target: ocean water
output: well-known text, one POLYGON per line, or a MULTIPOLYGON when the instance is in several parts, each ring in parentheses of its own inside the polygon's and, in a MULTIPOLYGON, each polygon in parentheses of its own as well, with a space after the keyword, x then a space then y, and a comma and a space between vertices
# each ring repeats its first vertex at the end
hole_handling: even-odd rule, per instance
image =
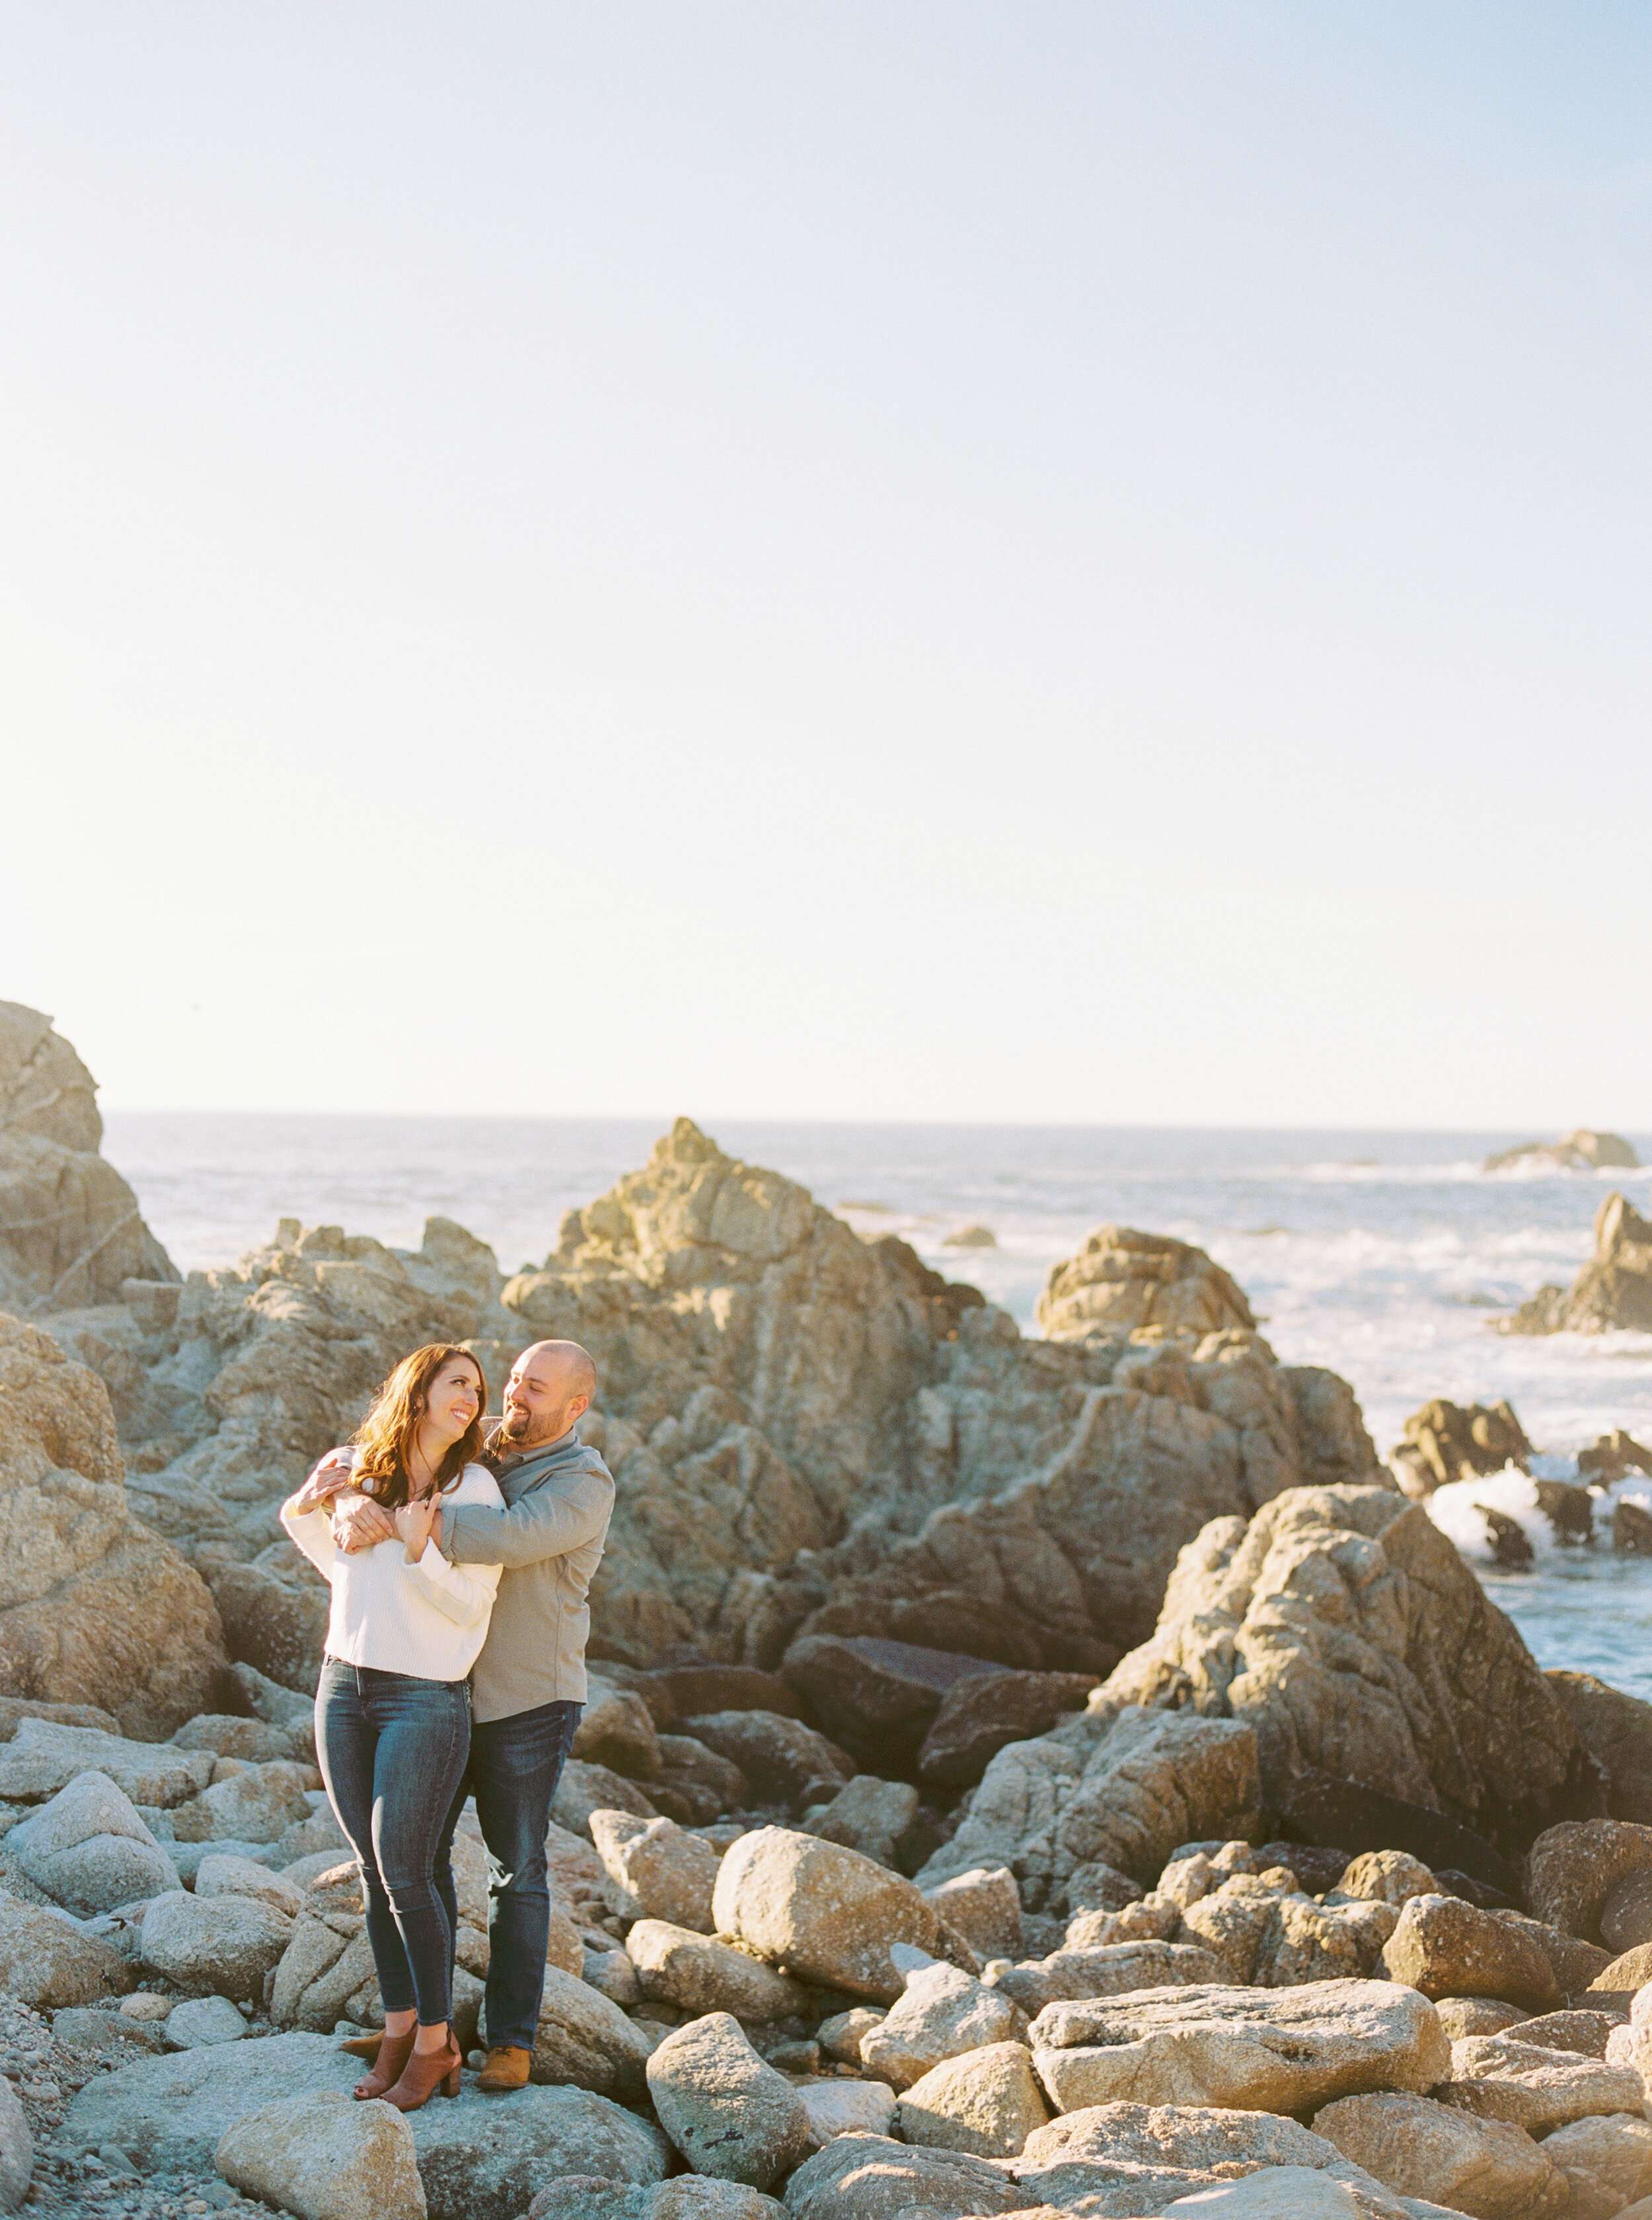
MULTIPOLYGON (((1406 1413, 1434 1394, 1468 1402, 1507 1397, 1556 1475, 1571 1470, 1571 1452, 1615 1425, 1652 1440, 1652 1335, 1502 1337, 1491 1323, 1547 1281, 1568 1281, 1590 1252, 1594 1211, 1615 1185, 1652 1211, 1652 1168, 1635 1173, 1481 1172, 1483 1157, 1529 1134, 712 1123, 708 1127, 728 1151, 787 1173, 863 1232, 898 1232, 935 1268, 976 1284, 1029 1329, 1047 1272, 1100 1223, 1120 1221, 1197 1242, 1239 1280, 1282 1361, 1325 1364, 1351 1380, 1380 1450, 1392 1448, 1406 1413), (994 1249, 949 1248, 946 1237, 972 1224, 992 1230, 994 1249)), ((289 1215, 415 1246, 426 1215, 452 1216, 492 1244, 507 1270, 539 1261, 554 1244, 559 1217, 643 1161, 664 1121, 128 1113, 109 1113, 104 1151, 134 1184, 149 1222, 182 1269, 229 1263, 289 1215)), ((1541 1554, 1530 1573, 1481 1573, 1544 1664, 1580 1667, 1652 1699, 1652 1563, 1614 1559, 1608 1550, 1553 1550, 1536 1524, 1541 1554)), ((1631 1136, 1643 1159, 1652 1159, 1652 1136, 1631 1136)))

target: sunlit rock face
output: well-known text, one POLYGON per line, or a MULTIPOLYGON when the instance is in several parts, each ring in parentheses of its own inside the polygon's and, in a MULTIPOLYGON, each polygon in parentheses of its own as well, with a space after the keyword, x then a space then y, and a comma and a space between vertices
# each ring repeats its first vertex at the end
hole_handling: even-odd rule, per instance
POLYGON ((125 1731, 141 1737, 165 1734, 216 1701, 227 1666, 217 1612, 198 1575, 177 1550, 134 1518, 123 1487, 113 1416, 102 1381, 33 1325, 0 1313, 0 1688, 9 1693, 51 1702, 95 1706, 113 1714, 125 1731))
POLYGON ((1202 1250, 1173 1238, 1110 1225, 1095 1229, 1077 1255, 1054 1268, 1037 1308, 1038 1319, 1050 1339, 1076 1339, 1095 1331, 1128 1332, 1144 1327, 1202 1334, 1230 1328, 1253 1329, 1256 1323, 1245 1296, 1232 1278, 1202 1250))
POLYGON ((53 1030, 51 1019, 19 1003, 0 1002, 0 1302, 16 1311, 54 1310, 115 1300, 126 1280, 176 1281, 178 1276, 165 1250, 142 1220, 133 1190, 99 1153, 103 1131, 92 1077, 72 1046, 53 1030))

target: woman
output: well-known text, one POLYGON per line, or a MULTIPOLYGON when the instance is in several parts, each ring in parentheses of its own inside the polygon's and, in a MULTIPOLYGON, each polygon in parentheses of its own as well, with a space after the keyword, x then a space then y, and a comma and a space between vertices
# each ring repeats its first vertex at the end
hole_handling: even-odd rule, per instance
POLYGON ((354 2090, 358 2098, 383 2098, 405 2112, 422 2105, 439 2086, 448 2097, 458 2094, 460 2053, 450 2030, 452 1933, 433 1876, 439 1835, 466 1765, 471 1730, 468 1675, 484 1640, 502 1566, 451 1566, 431 1537, 440 1503, 503 1506, 495 1478, 477 1462, 487 1386, 474 1356, 453 1344, 428 1344, 405 1358, 385 1381, 356 1437, 352 1471, 315 1474, 282 1506, 282 1525, 333 1586, 326 1654, 315 1706, 317 1752, 331 1806, 361 1866, 366 1925, 385 2011, 385 2032, 372 2069, 354 2090), (335 1549, 328 1518, 333 1493, 346 1485, 359 1488, 393 1512, 397 1537, 351 1555, 335 1549))

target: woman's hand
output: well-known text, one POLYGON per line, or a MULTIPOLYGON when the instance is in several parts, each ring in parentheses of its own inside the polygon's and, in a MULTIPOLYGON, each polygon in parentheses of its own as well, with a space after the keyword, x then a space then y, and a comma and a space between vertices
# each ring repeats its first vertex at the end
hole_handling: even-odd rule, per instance
POLYGON ((396 1529, 402 1540, 406 1562, 415 1562, 421 1556, 432 1533, 439 1508, 433 1495, 398 1508, 394 1515, 396 1529))

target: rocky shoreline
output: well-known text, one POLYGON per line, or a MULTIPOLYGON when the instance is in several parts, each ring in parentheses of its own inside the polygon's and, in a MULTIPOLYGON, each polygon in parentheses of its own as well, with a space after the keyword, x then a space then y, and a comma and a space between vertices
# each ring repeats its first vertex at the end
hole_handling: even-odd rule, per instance
MULTIPOLYGON (((38 1013, 0 1008, 1 1504, 9 1545, 0 1636, 0 2210, 153 2214, 274 2209, 318 2220, 400 2212, 452 2220, 896 2220, 907 2214, 1419 2216, 1610 2220, 1652 2197, 1652 1707, 1579 1674, 1545 1674, 1417 1497, 1513 1444, 1512 1412, 1420 1413, 1395 1479, 1336 1375, 1277 1363, 1236 1283, 1186 1243, 1106 1226, 1050 1276, 1038 1340, 894 1239, 863 1240, 789 1180, 729 1158, 686 1119, 607 1195, 570 1215, 542 1267, 508 1276, 462 1227, 432 1219, 416 1252, 292 1221, 232 1269, 179 1278, 100 1156, 90 1076, 38 1013), (495 1381, 517 1349, 552 1331, 583 1340, 603 1374, 592 1420, 620 1494, 594 1612, 593 1693, 555 1809, 552 1952, 530 2088, 399 2114, 353 2102, 338 2033, 382 2020, 352 1873, 321 1794, 309 1726, 327 1595, 274 1525, 275 1507, 405 1347, 434 1336, 466 1341, 495 1381)), ((459 1835, 458 2024, 472 2042, 487 1955, 484 1861, 470 1824, 459 1835)))

